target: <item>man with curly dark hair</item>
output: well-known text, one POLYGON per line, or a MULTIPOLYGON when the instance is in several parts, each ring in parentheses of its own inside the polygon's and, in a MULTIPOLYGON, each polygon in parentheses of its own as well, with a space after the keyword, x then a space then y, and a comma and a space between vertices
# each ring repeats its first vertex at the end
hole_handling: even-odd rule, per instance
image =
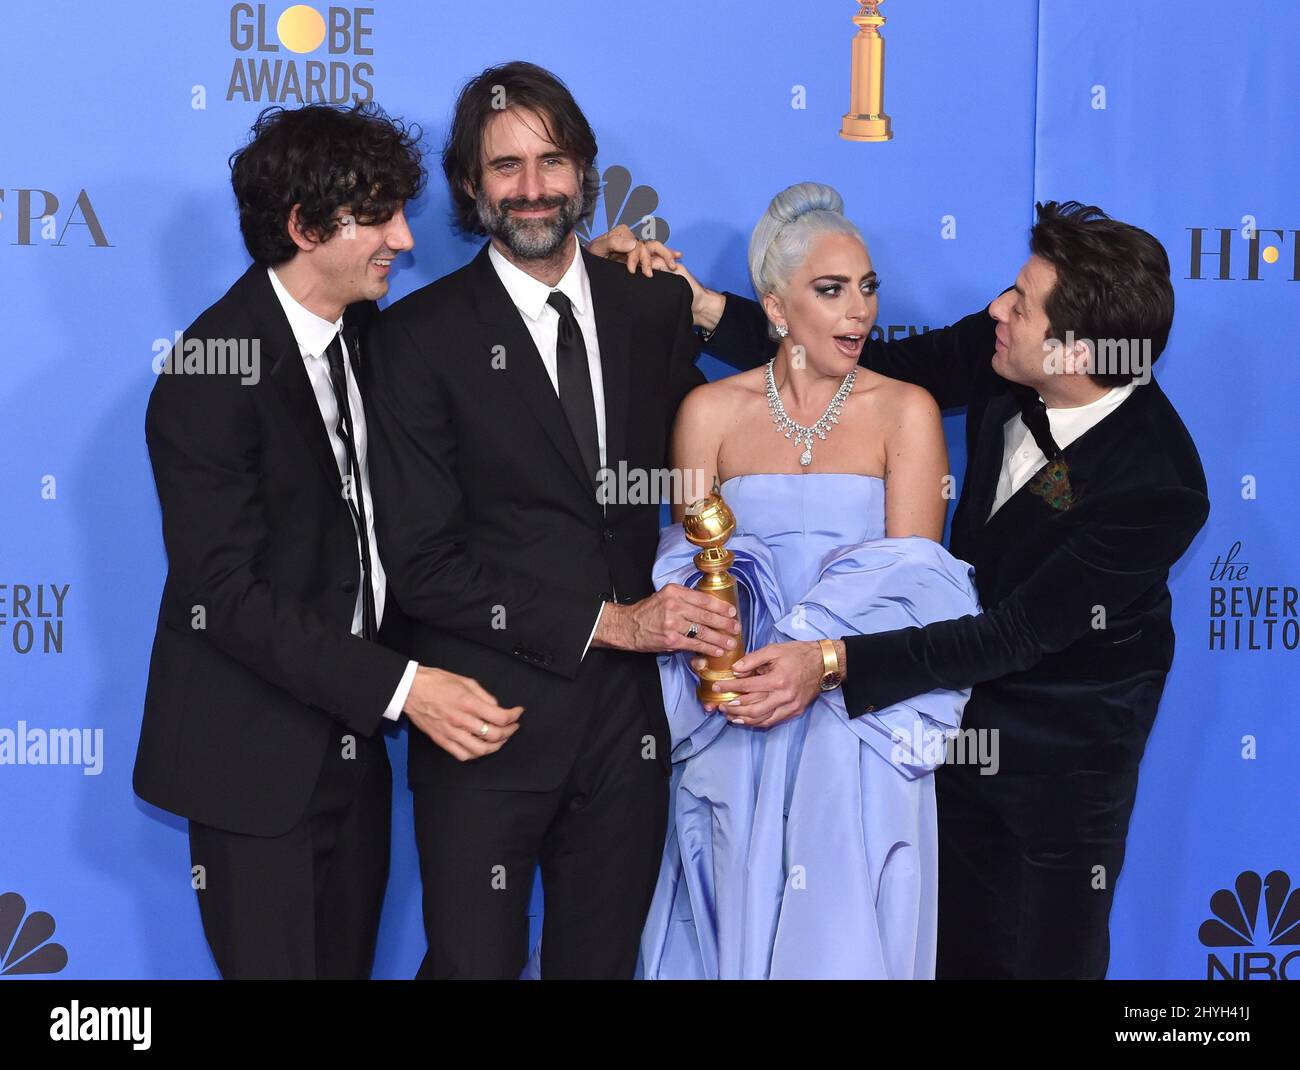
POLYGON ((153 650, 133 786, 142 799, 189 819, 192 873, 206 935, 223 977, 367 977, 371 969, 388 867, 392 779, 381 727, 402 714, 462 761, 493 753, 513 735, 521 709, 502 709, 473 679, 422 666, 389 648, 401 644, 376 538, 367 460, 366 365, 358 332, 387 291, 392 260, 414 246, 403 208, 425 181, 417 133, 372 105, 265 110, 230 163, 242 234, 254 263, 223 297, 201 314, 167 356, 147 407, 146 434, 161 506, 168 567, 153 650))

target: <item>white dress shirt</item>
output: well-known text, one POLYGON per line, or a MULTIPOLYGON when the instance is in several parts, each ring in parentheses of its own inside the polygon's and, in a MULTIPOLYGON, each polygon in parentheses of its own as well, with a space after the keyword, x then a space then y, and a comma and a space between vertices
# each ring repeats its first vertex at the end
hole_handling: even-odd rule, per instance
MULTIPOLYGON (((1018 411, 1004 425, 1004 450, 1002 466, 990 517, 1048 462, 1018 411)), ((1046 409, 1051 434, 1058 447, 1064 449, 1121 405, 1138 385, 1135 381, 1112 389, 1092 402, 1077 407, 1046 409)))
MULTIPOLYGON (((606 465, 606 434, 603 380, 596 324, 588 277, 576 234, 572 239, 574 251, 572 262, 554 288, 528 274, 505 258, 493 244, 489 248, 489 258, 508 294, 520 313, 537 349, 558 397, 557 345, 560 315, 547 301, 553 289, 564 293, 571 303, 574 316, 581 330, 586 350, 593 397, 601 467, 606 465)), ((604 607, 599 608, 583 657, 589 648, 604 607)))
POLYGON ((606 438, 603 378, 596 324, 588 277, 576 236, 573 236, 574 256, 569 268, 554 287, 548 286, 511 263, 493 245, 489 247, 489 258, 513 302, 521 314, 558 396, 557 346, 560 315, 547 301, 554 289, 562 292, 571 302, 574 316, 581 330, 586 350, 594 404, 601 465, 606 465, 606 438))
MULTIPOLYGON (((346 447, 337 432, 339 414, 325 353, 329 344, 342 327, 342 318, 334 322, 326 321, 297 302, 289 293, 273 269, 268 268, 268 275, 298 344, 339 471, 340 487, 349 470, 346 447)), ((344 355, 343 365, 355 448, 361 472, 361 493, 366 515, 374 597, 376 629, 382 621, 386 595, 386 576, 380 559, 375 532, 375 522, 368 475, 366 425, 362 399, 352 370, 346 342, 340 339, 344 355)), ((410 660, 383 716, 391 720, 398 719, 409 694, 418 664, 410 660)), ((364 592, 359 588, 351 632, 359 636, 363 634, 364 592)), ((359 535, 357 542, 359 575, 361 546, 359 535)))

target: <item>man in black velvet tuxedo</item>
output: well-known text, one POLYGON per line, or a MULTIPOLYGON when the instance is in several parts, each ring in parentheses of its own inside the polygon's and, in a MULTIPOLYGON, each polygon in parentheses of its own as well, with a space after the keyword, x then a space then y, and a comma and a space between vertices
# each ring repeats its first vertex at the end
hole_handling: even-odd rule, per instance
MULTIPOLYGON (((1029 257, 1012 290, 952 327, 889 343, 867 342, 861 361, 873 371, 926 386, 943 408, 966 407, 967 471, 952 525, 951 552, 972 564, 984 613, 916 628, 846 637, 837 645, 849 716, 868 716, 912 695, 973 686, 962 728, 998 733, 1000 768, 990 776, 973 765, 949 764, 937 772, 940 838, 938 977, 1103 978, 1109 957, 1108 918, 1136 789, 1138 768, 1175 648, 1167 576, 1208 516, 1206 485, 1197 450, 1166 395, 1149 375, 1172 325, 1173 295, 1166 252, 1152 235, 1072 202, 1040 205, 1029 257)), ((744 694, 726 715, 766 727, 803 712, 816 691, 826 666, 817 644, 786 643, 752 652, 735 666, 751 675, 735 685, 744 694)), ((707 350, 738 367, 751 367, 770 356, 766 316, 755 303, 697 288, 696 322, 708 331, 707 350)))
POLYGON ((428 945, 420 977, 518 978, 527 960, 527 907, 539 860, 546 899, 540 969, 543 977, 630 978, 661 857, 668 803, 669 740, 654 651, 720 652, 738 630, 726 604, 676 585, 654 593, 650 573, 658 538, 659 506, 640 497, 597 493, 615 488, 600 472, 664 470, 670 426, 681 398, 700 382, 689 286, 667 275, 643 279, 580 249, 573 228, 596 194, 596 139, 571 95, 553 75, 529 63, 512 63, 483 72, 462 90, 442 160, 461 229, 491 237, 469 265, 407 296, 381 315, 374 331, 374 473, 381 545, 395 598, 412 621, 412 649, 423 659, 487 681, 501 699, 524 707, 518 734, 498 754, 467 764, 413 736, 409 758, 428 945))
POLYGON ((133 786, 142 799, 189 819, 190 846, 203 929, 225 978, 364 978, 370 973, 388 869, 392 779, 381 726, 405 713, 419 735, 466 757, 492 754, 515 732, 520 711, 502 709, 473 680, 421 666, 375 640, 401 645, 376 540, 367 459, 366 371, 359 331, 388 287, 389 264, 413 243, 402 209, 424 181, 415 137, 376 108, 311 105, 296 110, 266 109, 230 165, 241 229, 253 263, 224 296, 199 316, 167 358, 148 402, 146 434, 161 507, 168 564, 150 666, 133 786), (496 726, 489 742, 470 731, 489 720, 496 726), (230 371, 229 352, 247 354, 248 362, 230 371))

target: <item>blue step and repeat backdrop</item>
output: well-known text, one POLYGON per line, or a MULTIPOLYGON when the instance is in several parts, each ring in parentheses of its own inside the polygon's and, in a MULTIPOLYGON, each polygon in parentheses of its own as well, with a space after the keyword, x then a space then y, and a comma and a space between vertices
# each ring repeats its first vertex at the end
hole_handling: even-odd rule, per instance
MULTIPOLYGON (((945 324, 986 303, 1016 276, 1036 200, 1078 198, 1154 232, 1170 251, 1177 296, 1176 327, 1156 373, 1200 446, 1210 486, 1212 517, 1171 577, 1178 653, 1147 754, 1112 920, 1114 978, 1300 977, 1300 835, 1297 831, 1300 740, 1291 688, 1300 646, 1296 493, 1300 271, 1299 10, 1284 3, 888 0, 886 102, 896 133, 889 144, 846 143, 837 134, 848 104, 853 0, 663 0, 641 4, 483 4, 374 0, 368 7, 310 5, 328 27, 324 41, 295 30, 284 3, 54 3, 9 8, 0 133, 0 266, 4 308, 0 496, 0 974, 130 978, 215 976, 191 887, 185 823, 134 798, 131 773, 165 557, 142 424, 156 356, 245 269, 226 160, 266 104, 368 98, 425 127, 429 145, 440 146, 458 85, 485 66, 520 57, 564 77, 598 132, 604 188, 590 231, 656 214, 697 273, 715 286, 746 292, 747 235, 774 191, 809 178, 839 187, 884 279, 878 329, 890 336, 945 324), (1268 890, 1258 903, 1247 892, 1254 873, 1268 890)), ((392 870, 374 975, 411 977, 424 952, 402 733, 388 739, 396 772, 392 870)), ((417 248, 396 266, 393 298, 464 264, 475 248, 455 236, 435 159, 430 190, 410 212, 417 248)), ((954 471, 964 469, 959 413, 945 417, 954 471)))

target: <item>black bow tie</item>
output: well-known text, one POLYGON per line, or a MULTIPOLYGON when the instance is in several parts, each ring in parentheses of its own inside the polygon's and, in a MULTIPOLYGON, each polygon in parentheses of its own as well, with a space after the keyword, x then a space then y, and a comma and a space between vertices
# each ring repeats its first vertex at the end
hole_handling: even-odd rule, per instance
POLYGON ((1072 508, 1080 500, 1080 494, 1071 486, 1069 465, 1052 436, 1045 403, 1032 388, 1016 387, 1014 392, 1019 403, 1021 420, 1028 428, 1047 461, 1027 484, 1031 493, 1042 498, 1055 510, 1062 511, 1072 508))
POLYGON ((1036 443, 1048 461, 1059 460, 1062 451, 1053 438, 1051 432, 1045 404, 1035 391, 1030 388, 1017 388, 1015 394, 1019 403, 1020 415, 1022 421, 1030 431, 1036 443))

